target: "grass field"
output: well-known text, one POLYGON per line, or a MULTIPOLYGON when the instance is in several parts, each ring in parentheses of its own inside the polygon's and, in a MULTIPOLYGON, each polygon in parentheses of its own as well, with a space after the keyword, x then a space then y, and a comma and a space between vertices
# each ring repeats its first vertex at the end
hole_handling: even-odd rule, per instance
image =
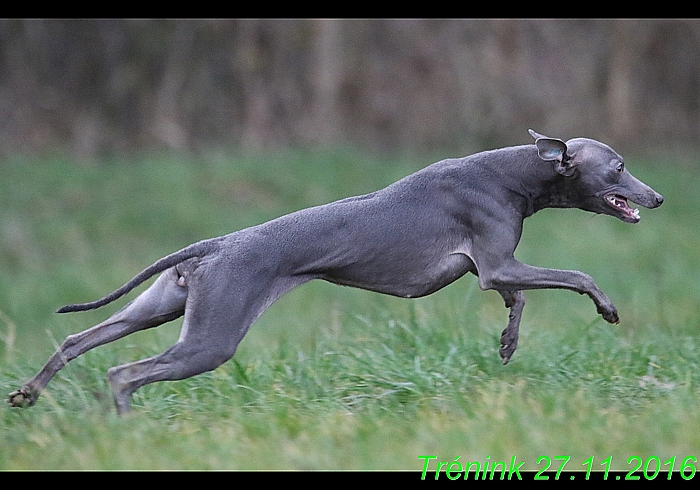
MULTIPOLYGON (((686 456, 700 457, 700 245, 700 174, 695 170, 700 162, 681 158, 660 160, 626 157, 629 170, 667 197, 659 210, 642 210, 638 226, 576 210, 546 210, 527 220, 517 258, 534 265, 582 270, 592 275, 618 307, 622 323, 611 326, 599 317, 590 299, 567 291, 528 291, 519 348, 508 366, 499 363, 498 340, 508 315, 497 292, 482 292, 471 275, 431 296, 416 300, 404 300, 318 282, 307 283, 276 302, 253 327, 232 360, 212 372, 184 381, 149 385, 133 395, 134 415, 116 417, 106 381, 108 367, 157 354, 177 340, 180 322, 130 336, 81 356, 59 373, 33 408, 23 410, 0 406, 0 469, 423 469, 423 455, 434 455, 430 468, 443 461, 524 461, 523 469, 542 469, 541 456, 571 456, 565 470, 582 470, 591 456, 594 471, 611 455, 612 469, 630 470, 629 457, 664 462, 675 456, 677 470, 686 456)), ((77 163, 62 157, 4 159, 0 166, 0 392, 3 396, 34 375, 65 336, 96 324, 125 303, 124 299, 95 312, 66 315, 52 313, 64 304, 95 299, 121 285, 154 260, 199 239, 223 234, 305 207, 377 189, 430 162, 364 156, 353 152, 309 150, 251 155, 221 152, 186 157, 150 156, 77 163)))

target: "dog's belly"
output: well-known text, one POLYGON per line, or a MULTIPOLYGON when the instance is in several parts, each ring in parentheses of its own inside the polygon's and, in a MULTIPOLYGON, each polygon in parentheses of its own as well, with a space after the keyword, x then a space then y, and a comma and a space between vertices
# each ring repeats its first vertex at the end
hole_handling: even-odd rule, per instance
POLYGON ((469 230, 450 213, 436 213, 433 207, 421 201, 407 203, 388 199, 378 192, 296 212, 264 224, 249 231, 250 244, 259 250, 271 250, 270 258, 278 274, 301 277, 322 279, 336 284, 350 286, 401 297, 418 297, 428 295, 451 283, 468 272, 476 272, 476 267, 471 258, 469 230))
POLYGON ((420 260, 412 261, 408 259, 400 264, 377 264, 373 263, 359 264, 326 273, 321 278, 332 283, 359 288, 405 298, 414 298, 428 295, 448 285, 469 272, 476 272, 475 264, 468 256, 462 253, 450 253, 434 261, 425 262, 420 260))

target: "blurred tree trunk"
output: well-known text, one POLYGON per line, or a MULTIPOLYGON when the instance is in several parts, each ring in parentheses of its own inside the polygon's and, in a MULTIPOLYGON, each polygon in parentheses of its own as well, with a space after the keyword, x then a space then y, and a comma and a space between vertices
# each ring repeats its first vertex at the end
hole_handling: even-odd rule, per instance
POLYGON ((640 35, 641 30, 636 22, 617 19, 611 22, 611 47, 609 55, 607 89, 605 105, 607 109, 608 123, 614 139, 628 141, 635 135, 635 122, 637 118, 635 107, 636 95, 636 88, 634 72, 634 65, 641 42, 640 35))
POLYGON ((339 105, 339 98, 344 75, 343 70, 343 51, 341 35, 341 20, 321 19, 314 21, 314 44, 312 48, 314 53, 314 62, 312 68, 312 82, 314 86, 313 92, 312 121, 309 129, 312 134, 308 134, 309 140, 317 142, 335 142, 341 138, 341 109, 339 105))
POLYGON ((170 37, 170 43, 164 47, 165 58, 163 70, 155 90, 155 104, 152 116, 151 131, 158 140, 170 148, 183 150, 188 146, 189 136, 184 124, 179 121, 182 114, 180 105, 181 95, 188 69, 191 68, 190 58, 194 55, 193 44, 197 24, 186 20, 175 21, 170 37))

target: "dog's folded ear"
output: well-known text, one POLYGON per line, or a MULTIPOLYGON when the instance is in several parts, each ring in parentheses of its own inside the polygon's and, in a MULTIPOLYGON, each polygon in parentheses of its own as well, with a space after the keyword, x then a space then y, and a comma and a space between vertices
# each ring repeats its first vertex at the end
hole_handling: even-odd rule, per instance
POLYGON ((538 133, 531 129, 528 129, 529 134, 536 140, 542 138, 547 138, 547 137, 543 135, 538 133))
POLYGON ((546 137, 530 129, 529 132, 535 139, 535 144, 537 147, 539 157, 543 160, 556 162, 555 166, 555 170, 562 175, 569 177, 574 174, 574 166, 570 159, 571 155, 567 155, 567 146, 565 142, 559 139, 546 137))

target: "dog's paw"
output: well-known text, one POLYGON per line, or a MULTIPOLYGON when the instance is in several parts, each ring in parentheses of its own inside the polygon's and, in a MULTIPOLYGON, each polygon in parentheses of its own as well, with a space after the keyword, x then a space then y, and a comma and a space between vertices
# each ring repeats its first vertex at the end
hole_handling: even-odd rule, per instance
POLYGON ((609 308, 605 309, 600 309, 599 312, 608 323, 615 324, 619 324, 620 321, 618 313, 614 306, 610 306, 609 308))
POLYGON ((514 350, 510 348, 509 352, 507 352, 508 348, 508 346, 501 346, 500 350, 499 348, 499 353, 502 359, 502 363, 503 365, 507 365, 511 357, 514 350))
POLYGON ((518 340, 516 336, 510 343, 504 343, 503 338, 501 341, 501 345, 499 349, 499 354, 502 359, 503 366, 507 364, 514 353, 518 344, 518 340))
POLYGON ((35 398, 28 392, 23 388, 22 389, 13 391, 14 392, 9 393, 7 400, 8 404, 12 407, 16 407, 25 408, 32 406, 35 402, 35 398))

